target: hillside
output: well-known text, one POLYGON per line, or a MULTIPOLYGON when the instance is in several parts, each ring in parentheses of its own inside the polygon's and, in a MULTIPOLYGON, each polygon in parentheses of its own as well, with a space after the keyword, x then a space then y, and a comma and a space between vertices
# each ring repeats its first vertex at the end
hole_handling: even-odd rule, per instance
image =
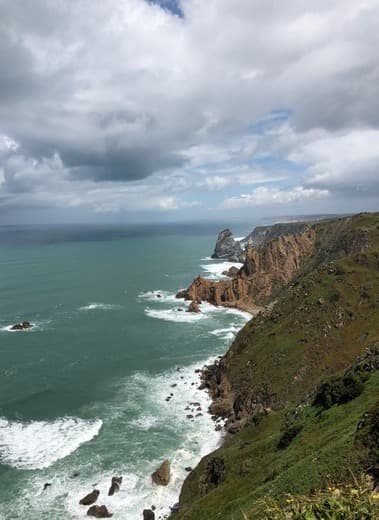
MULTIPOLYGON (((247 297, 260 304, 272 301, 268 309, 251 320, 239 333, 227 354, 215 365, 204 370, 204 382, 213 397, 212 414, 224 416, 229 433, 222 447, 202 460, 198 467, 189 474, 182 489, 179 512, 172 518, 197 520, 274 518, 273 514, 266 516, 267 497, 276 498, 285 505, 286 494, 307 494, 335 483, 351 484, 352 476, 370 475, 375 484, 379 478, 379 450, 378 446, 379 416, 379 214, 366 214, 313 224, 305 232, 287 237, 285 242, 294 245, 283 253, 275 238, 261 249, 255 250, 255 289, 259 280, 263 287, 269 282, 271 289, 258 293, 249 291, 247 297), (269 259, 269 265, 279 267, 289 261, 294 267, 285 279, 267 279, 268 270, 262 259, 269 259), (295 263, 293 251, 299 251, 297 241, 306 232, 309 245, 295 263), (257 273, 265 273, 266 277, 256 277, 257 273)), ((237 278, 246 277, 247 259, 237 278)), ((375 518, 376 512, 366 516, 345 518, 375 518)))

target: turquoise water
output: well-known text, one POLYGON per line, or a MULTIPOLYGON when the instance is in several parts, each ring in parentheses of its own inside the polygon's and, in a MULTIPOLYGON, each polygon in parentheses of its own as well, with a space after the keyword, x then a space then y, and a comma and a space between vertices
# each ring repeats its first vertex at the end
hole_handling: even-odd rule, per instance
POLYGON ((20 230, 1 228, 0 236, 0 519, 53 519, 86 518, 86 508, 78 504, 79 499, 95 487, 101 492, 98 504, 106 504, 116 519, 140 519, 144 508, 156 505, 158 514, 164 514, 177 499, 181 483, 186 474, 185 467, 195 465, 199 458, 218 444, 219 438, 206 411, 209 397, 198 389, 198 375, 194 370, 224 352, 235 334, 249 317, 241 313, 204 306, 199 316, 177 310, 188 304, 174 299, 175 292, 186 285, 200 272, 217 277, 224 264, 206 259, 214 246, 215 232, 183 230, 156 230, 150 233, 145 230, 69 229, 20 230), (172 461, 172 479, 168 488, 158 488, 151 483, 150 474, 166 456, 172 461), (122 491, 113 497, 106 496, 112 475, 123 475, 122 491), (10 332, 8 326, 27 319, 36 325, 29 331, 10 332), (190 402, 201 402, 201 412, 195 407, 190 402), (203 413, 191 421, 186 415, 203 413), (45 482, 53 484, 43 491, 45 482))

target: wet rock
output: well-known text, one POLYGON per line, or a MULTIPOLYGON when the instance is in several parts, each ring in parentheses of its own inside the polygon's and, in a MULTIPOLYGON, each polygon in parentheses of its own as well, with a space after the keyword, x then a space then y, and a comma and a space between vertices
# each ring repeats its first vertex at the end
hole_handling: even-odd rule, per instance
POLYGON ((187 310, 187 312, 194 313, 200 313, 201 311, 199 305, 196 301, 192 301, 187 310))
POLYGON ((193 419, 193 415, 191 414, 189 414, 185 416, 187 417, 185 418, 189 419, 193 419))
POLYGON ((18 323, 12 326, 11 329, 11 330, 16 331, 21 330, 25 330, 33 327, 33 325, 28 321, 23 321, 22 323, 18 323))
POLYGON ((99 497, 100 491, 96 489, 90 493, 88 494, 79 501, 79 504, 84 505, 89 505, 93 504, 97 501, 98 495, 99 497))
POLYGON ((185 468, 185 471, 190 472, 194 469, 193 468, 189 466, 185 468))
POLYGON ((164 486, 168 485, 168 484, 170 480, 170 464, 169 460, 166 459, 156 471, 152 473, 151 478, 152 476, 152 480, 155 484, 164 486))
POLYGON ((215 428, 215 432, 216 431, 218 432, 222 430, 222 426, 219 424, 217 424, 215 428))
POLYGON ((44 491, 53 484, 47 482, 47 483, 44 484, 43 489, 44 491))
POLYGON ((158 293, 156 296, 158 297, 156 298, 161 298, 162 297, 161 294, 158 293))
POLYGON ((173 387, 172 388, 176 387, 178 385, 175 383, 169 386, 173 387))
POLYGON ((108 512, 107 508, 104 504, 100 506, 94 505, 89 508, 87 512, 87 516, 91 516, 97 518, 109 518, 113 516, 112 514, 108 512))
POLYGON ((75 478, 79 476, 81 474, 78 472, 74 472, 71 476, 71 478, 75 478))
POLYGON ((183 308, 178 308, 177 311, 183 312, 183 308))
POLYGON ((150 509, 144 509, 143 512, 143 520, 155 520, 155 513, 150 509))
POLYGON ((119 491, 122 481, 122 477, 112 477, 111 484, 111 486, 108 492, 109 497, 110 496, 114 495, 114 493, 119 491))
POLYGON ((175 503, 174 505, 170 507, 171 513, 178 513, 179 511, 179 503, 175 503))

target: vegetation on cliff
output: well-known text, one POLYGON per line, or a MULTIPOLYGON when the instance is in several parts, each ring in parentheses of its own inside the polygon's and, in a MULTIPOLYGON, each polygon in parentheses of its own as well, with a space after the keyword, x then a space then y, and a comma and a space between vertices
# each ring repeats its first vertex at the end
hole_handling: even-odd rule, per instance
POLYGON ((312 251, 305 256, 286 285, 275 291, 276 303, 250 321, 240 332, 227 354, 216 364, 205 371, 204 380, 213 398, 212 413, 225 416, 229 433, 222 447, 202 460, 198 466, 186 479, 180 497, 180 509, 175 519, 265 519, 269 503, 284 514, 273 518, 360 518, 355 516, 317 516, 311 508, 329 487, 353 486, 353 478, 370 478, 369 507, 373 509, 372 518, 379 517, 375 488, 379 480, 379 321, 378 316, 379 274, 379 214, 362 214, 356 216, 314 224, 304 232, 312 234, 312 251), (290 516, 288 494, 300 508, 309 500, 308 512, 290 516))

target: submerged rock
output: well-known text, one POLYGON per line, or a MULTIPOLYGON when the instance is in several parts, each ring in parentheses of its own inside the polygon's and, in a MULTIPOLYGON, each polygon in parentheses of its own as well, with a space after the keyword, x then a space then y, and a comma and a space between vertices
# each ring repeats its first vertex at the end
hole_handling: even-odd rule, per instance
POLYGON ((79 504, 84 505, 90 505, 96 502, 100 492, 99 490, 95 489, 95 490, 88 494, 79 501, 79 504))
POLYGON ((33 325, 28 321, 24 321, 20 323, 18 323, 16 324, 11 327, 11 330, 15 330, 13 331, 20 330, 25 330, 33 327, 33 325))
POLYGON ((114 495, 114 493, 119 491, 122 481, 122 477, 112 477, 111 484, 111 486, 108 492, 109 497, 110 496, 114 495))
POLYGON ((166 459, 161 465, 155 472, 153 472, 151 476, 154 483, 158 485, 167 486, 170 480, 170 464, 169 460, 166 459))
POLYGON ((108 508, 104 505, 99 506, 95 505, 94 505, 89 508, 87 512, 87 516, 91 516, 97 518, 109 518, 113 516, 107 509, 108 508))

